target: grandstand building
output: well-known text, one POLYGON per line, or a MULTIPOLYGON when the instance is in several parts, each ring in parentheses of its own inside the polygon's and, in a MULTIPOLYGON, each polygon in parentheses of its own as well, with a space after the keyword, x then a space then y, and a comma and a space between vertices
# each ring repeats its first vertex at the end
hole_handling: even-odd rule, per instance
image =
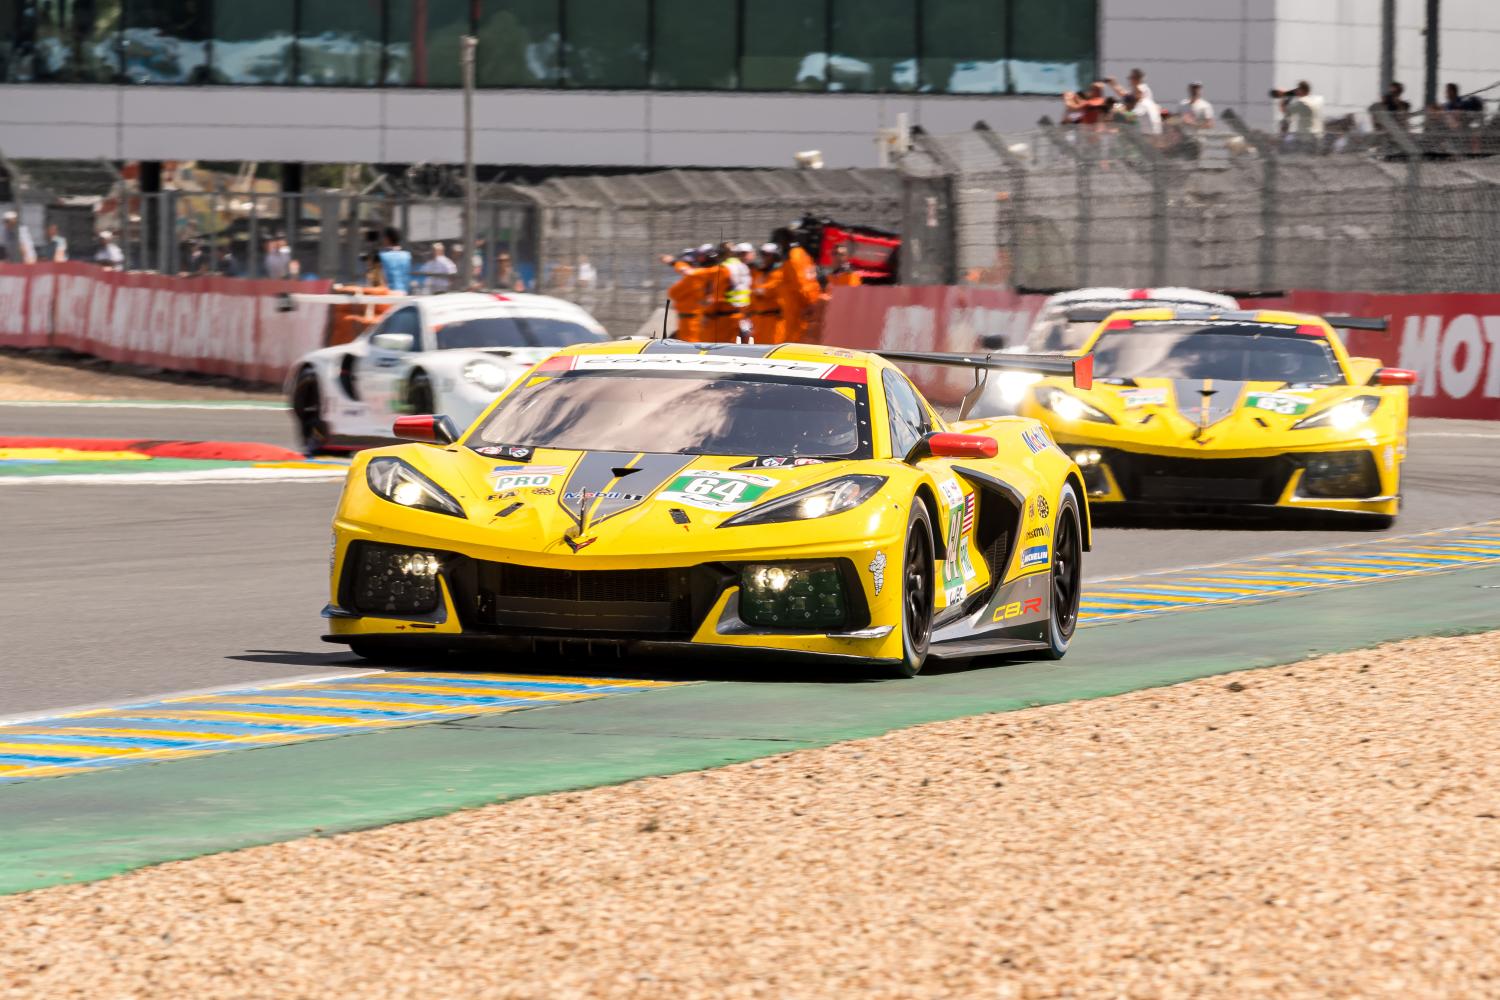
MULTIPOLYGON (((1002 132, 1030 127, 1043 114, 1059 116, 1061 93, 1142 66, 1163 105, 1176 104, 1189 80, 1201 80, 1216 107, 1236 109, 1254 125, 1271 125, 1269 91, 1307 77, 1326 96, 1329 115, 1365 108, 1380 91, 1383 4, 1259 0, 598 0, 0 0, 0 152, 11 157, 158 161, 196 159, 302 162, 455 162, 462 153, 459 38, 477 35, 476 149, 480 163, 549 167, 784 166, 801 150, 818 149, 829 166, 868 166, 878 163, 877 133, 904 120, 935 132, 965 129, 981 118, 1002 132)), ((1444 0, 1441 39, 1443 78, 1474 89, 1492 82, 1491 53, 1500 49, 1500 5, 1491 0, 1444 0)), ((1386 0, 1394 9, 1394 69, 1419 102, 1423 75, 1425 0, 1386 0)))

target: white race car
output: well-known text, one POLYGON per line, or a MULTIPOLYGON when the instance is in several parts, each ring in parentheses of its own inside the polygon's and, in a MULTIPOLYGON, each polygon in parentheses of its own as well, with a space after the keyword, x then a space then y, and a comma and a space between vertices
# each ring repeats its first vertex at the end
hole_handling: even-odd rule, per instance
MULTIPOLYGON (((1164 307, 1197 307, 1230 311, 1239 309, 1239 302, 1229 295, 1182 287, 1139 288, 1093 287, 1055 293, 1044 301, 1023 342, 1009 345, 1001 333, 981 337, 981 348, 1012 353, 1052 353, 1074 351, 1083 345, 1098 324, 1096 319, 1080 320, 1069 317, 1070 312, 1081 311, 1106 313, 1122 309, 1164 307)), ((1018 405, 1039 378, 1023 372, 1005 372, 988 381, 973 411, 975 417, 1014 414, 1018 405)))
MULTIPOLYGON (((352 342, 309 352, 293 365, 285 386, 304 449, 310 454, 326 450, 391 442, 393 416, 408 413, 445 413, 464 428, 518 375, 562 346, 609 339, 603 327, 581 307, 552 297, 528 294, 454 293, 400 298, 382 321, 352 342)), ((318 301, 342 301, 330 296, 303 296, 318 301)))

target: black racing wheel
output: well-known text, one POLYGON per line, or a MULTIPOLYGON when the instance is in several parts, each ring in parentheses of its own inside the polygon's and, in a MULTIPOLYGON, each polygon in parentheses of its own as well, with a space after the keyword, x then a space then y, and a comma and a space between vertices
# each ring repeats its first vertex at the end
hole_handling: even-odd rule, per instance
POLYGON ((1049 648, 1044 652, 1044 658, 1056 660, 1065 656, 1077 626, 1081 594, 1083 537, 1078 501, 1073 486, 1065 483, 1058 502, 1054 530, 1051 576, 1051 611, 1047 628, 1049 648))
POLYGON ((444 654, 440 651, 429 651, 425 654, 421 651, 400 644, 373 638, 350 639, 349 648, 354 654, 372 663, 390 665, 408 665, 418 663, 428 659, 441 659, 444 654))
POLYGON ((926 505, 919 499, 913 498, 909 515, 900 580, 902 588, 902 637, 903 659, 884 672, 897 677, 913 677, 920 671, 928 654, 934 609, 934 545, 931 521, 926 505))
POLYGON ((291 408, 303 448, 304 453, 310 456, 318 454, 327 446, 329 435, 327 426, 321 414, 321 393, 318 376, 312 367, 304 367, 299 371, 291 393, 291 408))
POLYGON ((419 370, 413 373, 409 380, 407 396, 408 412, 412 414, 435 414, 435 399, 431 383, 426 373, 419 370))

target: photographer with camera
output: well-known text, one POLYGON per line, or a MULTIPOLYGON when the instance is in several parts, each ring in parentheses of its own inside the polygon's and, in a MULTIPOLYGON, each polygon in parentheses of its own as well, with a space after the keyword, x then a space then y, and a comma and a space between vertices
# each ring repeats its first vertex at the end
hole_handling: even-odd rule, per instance
POLYGON ((1319 152, 1324 134, 1324 97, 1312 93, 1311 84, 1304 80, 1290 90, 1272 89, 1268 96, 1281 102, 1279 106, 1283 116, 1281 126, 1285 144, 1291 150, 1307 152, 1319 152))

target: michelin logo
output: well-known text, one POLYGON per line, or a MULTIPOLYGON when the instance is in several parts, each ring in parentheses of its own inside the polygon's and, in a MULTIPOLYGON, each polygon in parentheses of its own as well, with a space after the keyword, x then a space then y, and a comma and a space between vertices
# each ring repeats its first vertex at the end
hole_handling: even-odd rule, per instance
POLYGON ((1021 567, 1026 568, 1034 565, 1045 564, 1049 561, 1049 547, 1045 545, 1026 547, 1022 552, 1021 567))

